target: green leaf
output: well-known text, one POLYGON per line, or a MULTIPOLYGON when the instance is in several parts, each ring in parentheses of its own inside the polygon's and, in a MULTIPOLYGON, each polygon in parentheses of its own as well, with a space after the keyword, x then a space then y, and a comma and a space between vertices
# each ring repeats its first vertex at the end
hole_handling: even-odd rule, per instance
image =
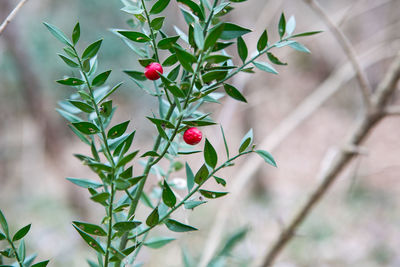
POLYGON ((68 58, 60 54, 58 54, 61 59, 69 66, 75 68, 79 68, 79 64, 68 58))
POLYGON ((79 40, 80 36, 80 26, 79 21, 75 26, 72 33, 72 41, 75 46, 79 40))
POLYGON ((26 248, 25 243, 23 238, 20 242, 17 250, 18 250, 17 252, 21 261, 23 262, 25 260, 26 252, 26 248))
POLYGON ((220 37, 220 39, 224 40, 228 40, 235 39, 248 33, 252 31, 235 24, 231 23, 224 23, 224 28, 222 33, 220 37))
POLYGON ((267 55, 270 61, 275 64, 280 65, 287 65, 287 63, 285 63, 281 62, 278 58, 271 53, 269 52, 267 52, 267 55))
POLYGON ((1 225, 4 232, 6 236, 9 236, 9 231, 8 224, 4 215, 0 209, 0 225, 1 225))
POLYGON ((244 64, 246 60, 248 55, 248 51, 247 46, 242 37, 239 37, 237 40, 237 47, 239 56, 241 59, 244 64))
POLYGON ((95 239, 78 228, 77 226, 73 225, 73 227, 77 230, 80 235, 88 245, 94 249, 98 252, 104 255, 105 253, 104 249, 102 247, 95 239))
POLYGON ((196 174, 194 180, 197 184, 199 184, 206 180, 208 178, 209 172, 207 167, 204 163, 196 174))
POLYGON ((228 72, 226 71, 216 70, 214 71, 210 71, 204 74, 202 77, 203 82, 208 83, 212 82, 214 80, 220 81, 224 79, 227 75, 228 72))
POLYGON ((0 241, 7 239, 6 238, 6 237, 0 230, 0 241))
POLYGON ((197 23, 195 23, 194 26, 194 37, 197 47, 201 50, 203 50, 204 46, 204 42, 205 42, 204 38, 203 31, 202 27, 197 23))
POLYGON ((65 178, 69 181, 81 187, 86 188, 91 188, 95 189, 100 187, 104 185, 98 182, 86 179, 70 178, 65 178))
POLYGON ((172 219, 167 219, 165 222, 165 224, 169 230, 173 231, 174 232, 186 232, 191 231, 198 230, 198 229, 188 225, 184 224, 172 219))
POLYGON ((188 191, 189 193, 192 189, 194 185, 194 175, 190 167, 186 161, 185 166, 187 181, 187 185, 188 191))
POLYGON ((204 155, 205 161, 208 165, 214 169, 216 167, 218 159, 217 154, 214 148, 208 140, 207 138, 205 141, 204 151, 204 155))
POLYGON ((221 132, 223 137, 224 143, 225 148, 228 160, 230 158, 229 154, 229 150, 227 142, 224 131, 222 125, 220 125, 221 132))
POLYGON ((106 232, 101 226, 89 223, 81 222, 77 221, 73 221, 73 224, 80 229, 86 233, 98 236, 106 236, 107 234, 106 232))
POLYGON ((140 242, 136 242, 136 244, 123 250, 122 251, 123 254, 128 256, 129 255, 135 250, 143 244, 140 242))
POLYGON ((306 53, 311 53, 311 52, 308 48, 301 44, 297 42, 292 42, 288 45, 292 48, 298 51, 306 53))
POLYGON ((225 25, 224 23, 221 23, 212 28, 207 35, 204 44, 204 50, 206 50, 214 46, 217 41, 220 37, 224 29, 225 25))
POLYGON ((292 38, 299 37, 309 36, 317 34, 322 32, 324 31, 313 31, 311 32, 306 32, 298 34, 293 35, 291 36, 292 38))
POLYGON ((230 56, 222 55, 210 55, 204 58, 208 63, 213 64, 223 63, 231 59, 231 57, 230 56))
POLYGON ((177 57, 183 68, 189 72, 193 73, 192 63, 196 62, 196 57, 181 48, 177 47, 175 47, 175 52, 177 57))
POLYGON ((294 32, 296 25, 295 17, 293 16, 292 15, 286 24, 286 31, 288 35, 290 35, 294 32))
POLYGON ((31 267, 46 267, 48 265, 49 261, 50 260, 45 260, 47 261, 43 261, 32 265, 31 267))
POLYGON ((164 246, 172 241, 176 240, 175 238, 167 237, 152 237, 154 238, 150 238, 143 244, 146 246, 151 248, 156 249, 160 248, 164 246))
POLYGON ((205 203, 207 203, 207 201, 195 201, 191 200, 189 201, 185 201, 184 203, 184 207, 187 209, 194 209, 196 207, 205 203))
POLYGON ((158 157, 159 155, 157 152, 153 151, 148 151, 142 155, 140 156, 143 157, 158 157))
POLYGON ((165 179, 163 185, 162 198, 165 205, 171 208, 175 206, 176 202, 176 197, 175 195, 169 186, 166 180, 165 179))
POLYGON ((163 50, 171 49, 175 43, 176 43, 179 38, 179 36, 175 36, 171 37, 165 38, 158 42, 157 47, 160 49, 165 49, 163 50))
POLYGON ((256 150, 255 152, 263 158, 265 162, 275 167, 277 167, 277 165, 274 159, 270 153, 264 150, 256 150))
POLYGON ((165 17, 159 17, 154 19, 153 19, 150 24, 150 25, 152 29, 157 31, 161 29, 163 25, 163 23, 165 19, 165 17))
POLYGON ((286 20, 284 14, 285 13, 282 13, 280 18, 278 26, 278 30, 280 38, 281 39, 282 39, 285 33, 286 29, 286 20))
POLYGON ((119 232, 128 232, 133 229, 140 225, 142 223, 139 221, 120 221, 122 222, 118 222, 113 225, 113 229, 119 232))
POLYGON ((88 104, 82 101, 71 100, 67 101, 82 111, 88 113, 90 113, 94 111, 94 108, 88 104))
POLYGON ((197 16, 201 22, 205 20, 205 18, 204 14, 201 8, 194 2, 190 0, 178 0, 176 1, 186 5, 187 6, 192 10, 193 14, 197 16))
POLYGON ((177 58, 176 54, 173 54, 166 59, 165 60, 162 64, 164 67, 172 66, 176 63, 178 62, 178 58, 177 58))
POLYGON ((73 126, 79 131, 84 134, 90 135, 95 134, 100 132, 100 130, 95 124, 88 122, 78 122, 76 123, 72 123, 73 126))
POLYGON ((97 55, 98 52, 101 46, 103 40, 101 39, 89 45, 84 51, 82 55, 82 60, 84 60, 92 58, 97 55))
POLYGON ((98 193, 91 196, 90 199, 94 201, 95 202, 102 204, 109 199, 110 195, 110 193, 106 192, 100 192, 102 193, 98 193))
POLYGON ((217 254, 221 256, 227 255, 231 255, 229 254, 232 253, 233 248, 238 244, 240 244, 240 241, 244 239, 246 235, 249 230, 248 228, 243 228, 236 232, 232 235, 226 240, 225 244, 221 250, 221 251, 217 254))
POLYGON ((159 222, 159 218, 158 207, 155 207, 151 213, 146 220, 146 224, 151 227, 157 225, 159 222))
POLYGON ((242 138, 239 148, 239 153, 241 153, 245 151, 253 142, 253 131, 251 128, 247 134, 242 138))
POLYGON ((260 62, 254 61, 253 64, 259 69, 263 71, 268 72, 274 74, 278 74, 278 73, 275 69, 274 67, 273 67, 269 64, 265 62, 260 62))
POLYGON ((70 46, 72 46, 72 44, 71 42, 63 32, 55 26, 44 22, 43 24, 45 25, 52 35, 64 44, 70 46))
POLYGON ((171 0, 158 0, 152 7, 150 11, 150 14, 158 14, 162 12, 168 5, 170 1, 171 0))
POLYGON ((228 192, 219 192, 211 191, 200 189, 199 191, 203 196, 207 198, 212 199, 218 198, 224 196, 228 194, 228 192))
POLYGON ((268 43, 268 35, 267 30, 264 30, 264 31, 260 37, 257 44, 257 50, 260 52, 266 48, 268 43))
POLYGON ((123 72, 130 76, 132 78, 136 80, 143 81, 147 80, 147 79, 144 74, 143 72, 137 71, 132 71, 124 70, 123 72))
POLYGON ((13 242, 21 239, 28 233, 31 227, 31 224, 29 224, 17 231, 17 233, 13 236, 12 240, 13 242))
POLYGON ((228 84, 224 84, 224 88, 226 93, 231 97, 236 100, 247 103, 247 101, 243 95, 242 95, 240 91, 233 86, 228 84))
POLYGON ((114 126, 108 131, 107 136, 108 139, 114 139, 121 136, 126 132, 128 125, 130 121, 126 121, 124 122, 114 126))
POLYGON ((116 168, 126 165, 128 163, 138 154, 139 150, 137 150, 131 153, 119 160, 116 166, 116 168))
POLYGON ((130 31, 125 31, 120 30, 122 31, 116 31, 120 34, 132 41, 136 42, 143 43, 151 41, 151 38, 145 34, 140 32, 130 31))
POLYGON ((93 87, 97 87, 103 85, 105 83, 109 76, 111 72, 111 70, 107 70, 109 71, 106 71, 98 75, 93 79, 92 84, 93 87))
POLYGON ((213 176, 217 183, 222 185, 225 186, 226 186, 226 181, 223 179, 219 177, 215 176, 213 176))
POLYGON ((78 86, 84 84, 85 82, 81 80, 76 78, 72 78, 68 77, 69 78, 66 78, 62 80, 57 80, 56 82, 64 85, 71 86, 78 86))

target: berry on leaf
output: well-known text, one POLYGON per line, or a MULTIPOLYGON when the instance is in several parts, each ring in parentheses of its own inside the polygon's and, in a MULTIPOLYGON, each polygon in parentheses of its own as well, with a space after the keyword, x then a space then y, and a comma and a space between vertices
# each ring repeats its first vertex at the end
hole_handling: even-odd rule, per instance
POLYGON ((202 132, 198 129, 195 127, 190 127, 184 132, 183 136, 184 142, 190 145, 195 145, 199 143, 201 141, 202 137, 202 132))
POLYGON ((161 65, 162 64, 156 63, 158 62, 154 62, 145 67, 145 71, 144 73, 147 79, 152 80, 156 80, 160 78, 160 77, 159 73, 163 74, 163 69, 161 65))

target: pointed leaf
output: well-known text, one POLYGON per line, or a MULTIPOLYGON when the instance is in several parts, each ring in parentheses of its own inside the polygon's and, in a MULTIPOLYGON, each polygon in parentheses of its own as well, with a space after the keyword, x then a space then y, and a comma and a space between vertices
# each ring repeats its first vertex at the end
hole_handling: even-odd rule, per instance
POLYGON ((264 150, 256 150, 255 152, 263 158, 265 162, 275 167, 277 167, 277 165, 274 159, 270 153, 264 150))
POLYGON ((86 188, 91 188, 95 189, 100 187, 104 185, 98 182, 86 179, 70 178, 65 178, 69 181, 81 187, 86 188))
POLYGON ((95 56, 96 56, 101 46, 103 40, 101 39, 97 41, 88 46, 84 51, 82 55, 82 60, 93 58, 95 56))
POLYGON ((220 37, 224 29, 225 25, 226 24, 223 23, 219 24, 210 30, 206 37, 204 45, 204 50, 208 50, 209 48, 214 46, 217 41, 220 37))
POLYGON ((200 189, 199 191, 203 196, 207 198, 212 199, 218 198, 224 196, 228 194, 228 192, 219 192, 211 191, 200 189))
POLYGON ((95 239, 78 228, 77 226, 73 225, 73 226, 78 232, 82 238, 87 244, 98 252, 104 255, 105 253, 104 249, 102 247, 95 239))
POLYGON ((278 26, 278 30, 280 38, 281 40, 284 35, 286 30, 286 20, 284 14, 282 13, 280 18, 278 26))
POLYGON ((152 7, 150 10, 150 14, 158 14, 162 12, 168 5, 170 1, 171 0, 158 0, 152 7))
POLYGON ((214 169, 216 167, 218 159, 217 154, 214 148, 208 140, 207 138, 205 141, 204 151, 204 155, 205 161, 208 165, 214 169))
POLYGON ((185 165, 187 181, 187 185, 188 191, 189 192, 191 191, 194 185, 194 175, 190 167, 186 161, 185 165))
POLYGON ((75 46, 79 40, 80 36, 80 26, 79 21, 75 26, 72 33, 72 41, 75 46))
POLYGON ((247 46, 242 37, 239 37, 237 40, 237 47, 239 56, 241 59, 244 64, 246 60, 248 55, 248 50, 247 46))
POLYGON ((122 35, 132 41, 136 42, 143 43, 151 41, 151 38, 145 34, 140 32, 130 31, 118 31, 118 33, 122 35))
POLYGON ((264 31, 260 37, 257 44, 257 50, 260 52, 264 50, 267 46, 268 42, 268 35, 267 30, 264 30, 264 31))
POLYGON ((296 23, 294 15, 293 17, 292 15, 286 24, 286 31, 288 35, 291 35, 295 29, 296 27, 296 23))
POLYGON ((72 124, 76 129, 84 134, 90 135, 95 134, 100 132, 100 130, 95 124, 88 122, 78 122, 76 123, 72 123, 72 124))
POLYGON ((94 108, 85 102, 81 101, 71 100, 67 101, 82 111, 88 113, 90 113, 94 111, 94 108))
POLYGON ((207 203, 207 201, 197 201, 191 200, 189 201, 185 201, 184 203, 184 207, 187 209, 194 209, 196 207, 205 203, 207 203))
POLYGON ((220 39, 224 40, 228 40, 235 39, 241 36, 250 32, 252 31, 235 24, 231 23, 224 23, 224 28, 222 33, 220 37, 220 39))
POLYGON ((120 221, 122 222, 118 222, 113 225, 113 229, 119 232, 128 232, 133 229, 140 225, 142 223, 139 221, 120 221))
POLYGON ((239 92, 241 91, 237 90, 234 86, 228 84, 224 84, 224 88, 226 93, 231 97, 239 101, 247 103, 247 101, 244 96, 239 92))
POLYGON ((57 80, 56 82, 64 85, 71 86, 78 86, 86 83, 82 80, 75 78, 74 78, 69 77, 61 80, 57 80))
POLYGON ((59 54, 58 54, 61 59, 69 66, 75 68, 79 68, 79 64, 68 58, 63 55, 59 54))
POLYGON ((204 163, 202 166, 196 174, 194 179, 197 184, 199 184, 206 180, 208 178, 209 172, 207 167, 204 163))
POLYGON ((159 221, 159 218, 158 207, 154 208, 153 210, 146 220, 146 224, 151 227, 157 225, 159 221))
POLYGON ((55 26, 45 22, 43 23, 54 37, 55 37, 64 44, 70 46, 72 46, 72 44, 71 42, 63 32, 55 26))
POLYGON ((267 52, 267 55, 270 61, 275 64, 280 65, 287 65, 287 63, 285 63, 281 62, 278 58, 271 53, 269 52, 267 52))
POLYGON ((94 224, 82 222, 77 221, 73 221, 73 224, 80 229, 86 233, 98 236, 106 236, 107 234, 105 230, 100 226, 94 224))
POLYGON ((172 219, 167 219, 165 222, 165 224, 169 230, 173 231, 174 232, 186 232, 191 231, 198 230, 197 228, 184 224, 172 219))
POLYGON ((4 215, 0 209, 0 225, 1 225, 4 232, 6 236, 9 236, 9 231, 8 224, 4 215))
POLYGON ((126 121, 124 122, 114 126, 108 131, 107 136, 108 139, 114 139, 123 135, 127 129, 128 125, 130 121, 126 121))
POLYGON ((176 240, 175 238, 167 237, 152 237, 154 238, 150 238, 143 244, 146 246, 151 248, 156 249, 160 248, 164 246, 172 241, 176 240))
POLYGON ((162 198, 165 205, 171 208, 175 206, 176 202, 176 197, 175 195, 169 186, 166 180, 165 179, 163 185, 162 198))
POLYGON ((46 267, 48 265, 49 261, 50 260, 45 260, 47 261, 43 261, 32 265, 31 267, 46 267))
POLYGON ((239 148, 239 153, 241 153, 245 151, 253 142, 253 131, 251 128, 247 134, 242 138, 239 148))
POLYGON ((274 67, 273 67, 269 64, 265 62, 260 62, 254 61, 253 64, 259 69, 263 71, 268 72, 274 74, 278 74, 278 73, 275 69, 274 67))
POLYGON ((16 241, 22 239, 29 231, 31 227, 31 224, 29 224, 17 231, 17 233, 13 236, 12 241, 16 241))
POLYGON ((93 87, 97 87, 103 85, 105 83, 109 76, 111 72, 111 70, 107 70, 109 71, 106 71, 98 75, 93 79, 92 84, 93 87))
POLYGON ((293 42, 289 44, 290 47, 298 51, 306 53, 311 53, 311 52, 308 48, 301 44, 297 42, 293 42))

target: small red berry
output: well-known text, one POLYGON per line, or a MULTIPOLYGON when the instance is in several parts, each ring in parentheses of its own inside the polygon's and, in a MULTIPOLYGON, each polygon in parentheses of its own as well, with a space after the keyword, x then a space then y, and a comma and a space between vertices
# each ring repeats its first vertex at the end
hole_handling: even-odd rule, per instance
POLYGON ((160 77, 159 73, 163 74, 163 69, 161 65, 162 64, 156 63, 158 62, 154 62, 145 67, 145 71, 144 73, 146 77, 150 80, 156 80, 160 78, 160 77))
POLYGON ((201 141, 202 137, 202 132, 198 129, 194 127, 191 127, 186 130, 183 135, 183 138, 186 143, 190 145, 195 145, 199 143, 201 141))

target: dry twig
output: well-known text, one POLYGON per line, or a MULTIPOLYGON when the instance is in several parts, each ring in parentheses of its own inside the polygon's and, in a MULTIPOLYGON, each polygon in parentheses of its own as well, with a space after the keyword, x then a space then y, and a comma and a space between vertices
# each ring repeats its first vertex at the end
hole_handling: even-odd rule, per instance
MULTIPOLYGON (((315 205, 319 202, 336 179, 341 171, 349 164, 351 160, 357 153, 343 149, 335 158, 326 172, 321 183, 311 195, 309 199, 282 233, 269 251, 262 266, 264 267, 271 266, 279 254, 285 246, 291 239, 300 225, 310 213, 315 205)), ((371 97, 371 111, 363 116, 360 120, 355 123, 355 127, 351 132, 346 142, 346 146, 358 146, 363 142, 370 132, 386 114, 385 109, 390 98, 393 94, 396 88, 396 84, 400 78, 400 54, 399 52, 396 58, 388 70, 386 75, 378 86, 376 91, 371 97)))
POLYGON ((0 26, 0 36, 8 24, 12 21, 18 12, 28 0, 21 0, 18 4, 7 17, 0 26))

